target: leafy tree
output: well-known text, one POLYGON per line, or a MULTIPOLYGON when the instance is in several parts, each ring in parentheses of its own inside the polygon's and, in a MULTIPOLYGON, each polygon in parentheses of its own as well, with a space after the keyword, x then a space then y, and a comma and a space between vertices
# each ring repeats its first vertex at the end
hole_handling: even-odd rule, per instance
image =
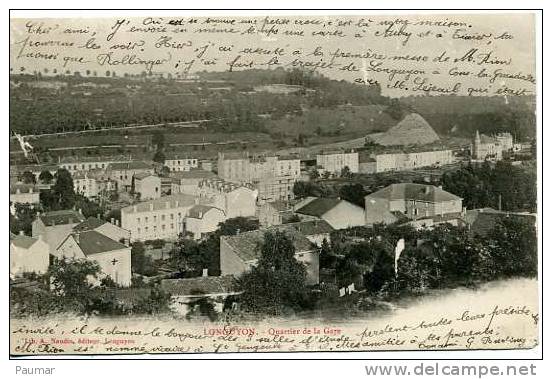
POLYGON ((187 276, 195 276, 200 275, 202 270, 204 267, 204 258, 200 250, 197 242, 189 239, 181 239, 177 244, 170 254, 169 262, 172 267, 187 276))
POLYGON ((84 259, 59 259, 55 258, 49 268, 48 273, 51 285, 53 291, 60 299, 65 308, 72 310, 80 314, 104 310, 113 307, 101 289, 93 284, 100 276, 101 271, 98 263, 96 262, 84 259))
POLYGON ((28 171, 24 171, 21 176, 21 179, 23 183, 28 184, 36 184, 36 178, 34 174, 32 172, 28 171))
POLYGON ((41 172, 38 178, 41 182, 45 184, 49 184, 53 181, 54 177, 53 176, 49 171, 45 170, 41 172))
POLYGON ((10 214, 10 231, 15 234, 19 234, 22 230, 24 234, 30 236, 32 233, 32 222, 35 220, 37 212, 36 208, 29 204, 15 204, 15 215, 10 214))
POLYGON ((239 278, 239 285, 243 291, 241 301, 245 309, 256 313, 271 314, 275 315, 283 313, 286 309, 293 309, 298 310, 304 308, 308 303, 307 299, 308 295, 306 283, 306 270, 302 263, 298 262, 295 258, 295 250, 292 240, 284 233, 278 231, 274 233, 267 232, 264 237, 264 241, 259 248, 260 256, 257 266, 239 278))
POLYGON ((242 232, 245 232, 259 229, 259 220, 251 219, 243 217, 237 217, 235 218, 228 219, 223 222, 219 224, 218 234, 225 236, 235 235, 242 232))
POLYGON ((55 183, 49 191, 41 191, 40 200, 43 206, 47 210, 71 209, 75 204, 77 197, 74 191, 73 181, 69 172, 65 169, 58 169, 55 183))
POLYGON ((351 177, 352 173, 349 167, 350 166, 344 166, 341 171, 340 176, 344 178, 348 178, 351 177))
POLYGON ((340 198, 348 201, 364 208, 365 204, 364 198, 368 193, 364 189, 362 185, 358 183, 354 183, 356 184, 345 185, 340 188, 339 193, 340 198))
POLYGON ((378 292, 387 283, 394 280, 394 257, 385 250, 380 250, 376 256, 374 264, 371 272, 365 275, 365 280, 364 280, 366 289, 372 292, 378 292))
POLYGON ((356 260, 350 257, 344 257, 336 261, 335 271, 336 275, 337 284, 342 287, 347 286, 353 283, 358 283, 362 275, 362 269, 356 260))
POLYGON ((133 242, 131 249, 131 267, 133 272, 144 275, 154 275, 155 271, 150 257, 146 256, 145 251, 144 245, 140 242, 133 242))
POLYGON ((152 135, 152 144, 155 146, 157 151, 161 150, 164 148, 165 144, 165 137, 162 131, 155 131, 152 135))
POLYGON ((157 150, 153 157, 153 161, 157 163, 164 164, 164 163, 166 159, 165 153, 161 150, 157 150))
POLYGON ((512 216, 502 218, 497 222, 489 235, 490 255, 491 261, 496 268, 496 275, 508 277, 514 276, 524 276, 533 277, 537 275, 538 271, 538 250, 536 229, 532 217, 518 217, 512 216))
POLYGON ((83 216, 87 218, 90 217, 97 217, 98 215, 103 216, 104 211, 100 204, 85 197, 81 195, 75 195, 75 207, 81 210, 83 216))

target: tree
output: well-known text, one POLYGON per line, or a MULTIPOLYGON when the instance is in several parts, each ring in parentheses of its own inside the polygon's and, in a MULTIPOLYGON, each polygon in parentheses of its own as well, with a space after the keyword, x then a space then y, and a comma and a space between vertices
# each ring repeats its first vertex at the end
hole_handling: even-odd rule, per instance
POLYGON ((392 256, 388 252, 384 250, 380 250, 375 258, 375 262, 370 273, 366 274, 365 279, 365 286, 368 291, 375 293, 382 289, 383 286, 394 279, 394 260, 392 256))
POLYGON ((19 204, 15 204, 15 215, 10 214, 10 231, 15 234, 19 234, 20 231, 23 231, 23 233, 30 236, 32 233, 32 222, 35 220, 37 211, 31 204, 21 204, 17 203, 19 204))
POLYGON ((44 195, 41 194, 41 201, 44 208, 48 210, 71 209, 75 204, 77 198, 75 192, 74 193, 73 181, 69 172, 65 169, 59 169, 56 173, 56 181, 50 191, 43 191, 44 195))
POLYGON ((308 292, 306 284, 306 270, 302 263, 298 262, 295 258, 295 249, 292 241, 284 232, 276 231, 275 233, 267 232, 264 236, 264 240, 260 248, 260 256, 257 266, 239 278, 239 285, 242 291, 241 301, 245 309, 252 312, 275 315, 281 314, 287 309, 299 310, 308 306, 308 292))
POLYGON ((181 239, 170 253, 169 264, 174 268, 186 276, 196 276, 201 275, 202 269, 205 268, 205 258, 202 253, 197 242, 189 239, 181 239))
POLYGON ((349 167, 350 166, 344 166, 341 171, 340 176, 344 178, 348 178, 351 177, 352 173, 349 167))
POLYGON ((81 211, 84 217, 88 218, 89 217, 97 217, 99 214, 101 218, 101 216, 104 212, 104 211, 100 204, 85 197, 81 195, 75 195, 75 207, 81 211))
POLYGON ((150 275, 154 273, 154 271, 150 257, 146 256, 145 251, 144 245, 140 242, 133 242, 131 249, 131 268, 133 272, 144 275, 150 275))
POLYGON ((236 235, 236 234, 240 233, 259 229, 259 220, 251 219, 243 217, 238 217, 234 218, 228 219, 218 225, 218 234, 224 236, 236 235))
POLYGON ((157 150, 153 157, 153 161, 157 163, 164 164, 166 157, 163 151, 161 150, 157 150))
POLYGON ((36 178, 34 174, 32 172, 28 171, 24 171, 21 176, 21 179, 23 183, 28 184, 36 184, 36 178))
POLYGON ((53 176, 49 171, 45 170, 41 172, 38 179, 43 183, 46 184, 50 184, 52 181, 54 177, 53 176))
POLYGON ((538 271, 538 250, 536 230, 533 217, 515 216, 503 217, 497 222, 488 236, 489 239, 491 263, 496 267, 496 275, 505 277, 518 276, 524 276, 533 277, 537 275, 538 271))
POLYGON ((364 188, 360 183, 356 183, 354 184, 346 185, 342 186, 339 190, 339 195, 341 199, 346 200, 352 203, 364 208, 365 204, 363 203, 365 202, 364 198, 368 193, 364 189, 364 188))
POLYGON ((106 306, 102 291, 99 287, 95 286, 94 282, 99 279, 101 271, 98 262, 82 259, 63 259, 54 258, 54 259, 48 270, 52 291, 59 297, 65 308, 72 310, 78 313, 88 313, 102 309, 106 306))
POLYGON ((156 148, 157 151, 161 150, 164 148, 165 142, 165 137, 163 133, 163 132, 156 130, 158 131, 153 132, 152 137, 152 143, 156 148))

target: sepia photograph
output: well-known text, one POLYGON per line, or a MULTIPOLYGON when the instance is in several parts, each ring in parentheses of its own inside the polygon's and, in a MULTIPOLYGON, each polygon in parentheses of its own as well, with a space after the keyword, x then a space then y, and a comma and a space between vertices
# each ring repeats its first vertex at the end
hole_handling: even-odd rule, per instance
POLYGON ((60 11, 29 17, 10 15, 9 78, 9 352, 11 356, 150 355, 161 354, 499 350, 540 349, 539 209, 537 178, 542 163, 536 158, 542 142, 538 131, 536 12, 335 12, 242 14, 234 12, 193 15, 176 11, 152 12, 151 16, 129 12, 100 17, 86 11, 70 17, 60 11))

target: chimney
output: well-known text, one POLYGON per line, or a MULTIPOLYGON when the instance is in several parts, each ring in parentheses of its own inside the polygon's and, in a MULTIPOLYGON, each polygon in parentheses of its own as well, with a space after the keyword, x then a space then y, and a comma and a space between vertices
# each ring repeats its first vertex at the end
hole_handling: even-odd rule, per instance
POLYGON ((431 189, 430 188, 429 186, 425 186, 424 191, 424 192, 427 196, 429 194, 431 189))
POLYGON ((152 203, 148 204, 150 205, 150 211, 151 211, 155 210, 152 208, 154 208, 154 204, 152 203))
POLYGON ((170 207, 170 201, 166 201, 166 205, 165 203, 166 207, 166 209, 169 209, 170 207))
POLYGON ((24 231, 22 230, 20 230, 19 233, 20 236, 24 236, 24 231))
POLYGON ((120 227, 120 220, 116 219, 118 220, 115 220, 116 226, 120 227))
POLYGON ((100 213, 97 213, 97 218, 100 219, 100 213))
POLYGON ((209 269, 205 268, 202 270, 202 277, 207 277, 208 275, 208 270, 209 269))
POLYGON ((133 212, 137 212, 137 207, 135 204, 133 207, 133 212))
POLYGON ((82 208, 81 208, 78 210, 79 214, 83 215, 82 214, 82 208))
POLYGON ((110 220, 110 223, 114 225, 115 225, 115 218, 112 217, 110 220))
POLYGON ((74 233, 73 236, 77 244, 81 243, 80 242, 80 238, 79 233, 74 233))
POLYGON ((16 188, 16 194, 20 194, 21 190, 20 192, 20 188, 16 188))

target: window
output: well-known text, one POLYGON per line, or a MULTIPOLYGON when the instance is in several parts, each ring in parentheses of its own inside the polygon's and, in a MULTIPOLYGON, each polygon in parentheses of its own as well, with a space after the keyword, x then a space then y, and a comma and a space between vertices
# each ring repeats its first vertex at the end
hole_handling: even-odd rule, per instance
POLYGON ((161 227, 161 228, 164 232, 165 228, 165 224, 162 224, 161 227))
POLYGON ((137 223, 140 224, 140 217, 137 218, 137 223))
POLYGON ((165 221, 165 215, 161 215, 161 220, 164 221, 165 221))
POLYGON ((146 215, 145 220, 146 224, 148 222, 148 218, 146 215))
POLYGON ((171 229, 174 229, 174 225, 172 222, 170 225, 171 229))
POLYGON ((173 220, 174 218, 174 214, 171 213, 170 215, 170 219, 173 220))
POLYGON ((157 216, 153 216, 153 221, 156 222, 157 220, 157 216))
POLYGON ((141 233, 141 229, 139 228, 137 228, 137 233, 140 234, 141 233))

